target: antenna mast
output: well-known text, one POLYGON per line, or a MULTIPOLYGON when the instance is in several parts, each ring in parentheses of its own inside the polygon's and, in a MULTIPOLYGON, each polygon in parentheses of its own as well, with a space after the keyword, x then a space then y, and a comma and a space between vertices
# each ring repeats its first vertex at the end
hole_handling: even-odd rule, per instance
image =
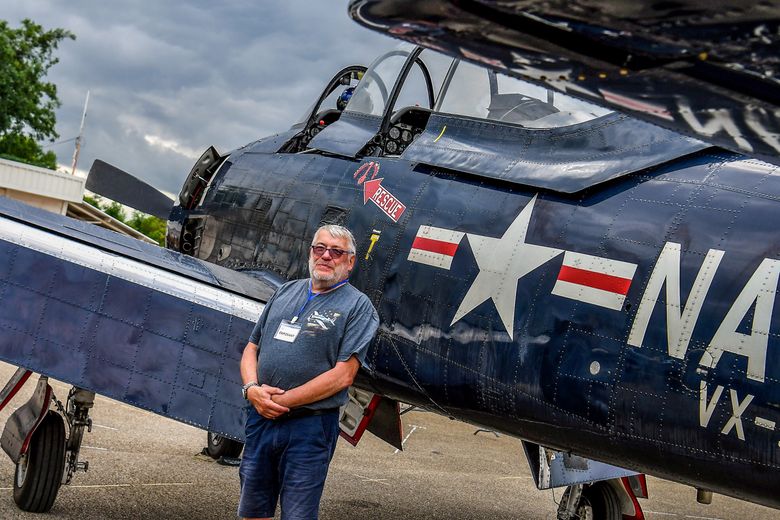
POLYGON ((88 89, 86 96, 83 113, 82 115, 79 133, 78 137, 76 138, 75 147, 72 163, 72 169, 71 174, 75 176, 75 172, 77 164, 81 146, 83 138, 83 133, 87 111, 90 93, 88 89))

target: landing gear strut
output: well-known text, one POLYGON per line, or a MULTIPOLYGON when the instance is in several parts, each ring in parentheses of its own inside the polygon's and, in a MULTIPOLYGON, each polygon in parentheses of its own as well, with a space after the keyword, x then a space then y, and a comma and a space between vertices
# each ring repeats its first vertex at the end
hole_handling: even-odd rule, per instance
MULTIPOLYGON (((78 459, 85 427, 88 433, 92 431, 92 419, 88 416, 89 410, 93 407, 95 394, 89 391, 72 386, 69 394, 63 414, 68 423, 70 435, 68 437, 66 447, 66 472, 62 480, 62 484, 69 484, 77 471, 87 471, 89 467, 88 461, 80 462, 78 459)), ((61 405, 57 400, 56 405, 61 409, 61 405)))

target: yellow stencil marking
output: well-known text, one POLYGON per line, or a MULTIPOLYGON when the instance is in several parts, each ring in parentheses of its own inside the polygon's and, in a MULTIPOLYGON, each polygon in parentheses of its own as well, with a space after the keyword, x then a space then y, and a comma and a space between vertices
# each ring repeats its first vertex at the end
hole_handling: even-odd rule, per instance
POLYGON ((379 239, 379 234, 375 233, 371 235, 370 240, 371 242, 369 247, 365 256, 365 260, 368 260, 371 253, 375 244, 379 239))
POLYGON ((443 135, 446 130, 447 126, 445 125, 444 125, 441 131, 441 132, 435 140, 433 141, 434 143, 439 141, 439 140, 443 135))

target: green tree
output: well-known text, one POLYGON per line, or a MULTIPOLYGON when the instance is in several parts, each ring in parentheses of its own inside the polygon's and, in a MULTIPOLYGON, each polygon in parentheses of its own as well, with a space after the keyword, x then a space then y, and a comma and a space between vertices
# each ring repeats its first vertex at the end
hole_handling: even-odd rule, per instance
POLYGON ((126 223, 127 218, 123 208, 121 204, 117 202, 111 202, 103 205, 101 209, 107 214, 119 221, 126 223))
POLYGON ((37 141, 52 140, 58 137, 55 127, 55 109, 60 106, 56 87, 53 83, 45 81, 48 70, 59 61, 53 54, 63 39, 76 39, 73 34, 63 29, 48 30, 26 18, 18 29, 10 27, 6 21, 0 20, 0 155, 47 167, 56 166, 53 152, 44 152, 37 141))
POLYGON ((0 157, 11 160, 30 164, 56 170, 57 166, 57 161, 56 154, 51 151, 44 152, 41 147, 33 138, 26 135, 12 133, 0 136, 0 157))
POLYGON ((165 240, 167 229, 167 225, 166 221, 151 215, 134 211, 128 219, 122 205, 118 202, 105 200, 98 195, 92 196, 85 195, 83 200, 89 204, 154 240, 161 246, 165 246, 165 240))
POLYGON ((154 216, 135 211, 133 215, 126 223, 133 228, 155 241, 161 246, 165 246, 165 240, 167 229, 167 225, 166 221, 154 216))
POLYGON ((84 202, 86 202, 94 207, 98 209, 101 209, 100 203, 101 197, 98 195, 93 196, 85 195, 83 197, 84 202))

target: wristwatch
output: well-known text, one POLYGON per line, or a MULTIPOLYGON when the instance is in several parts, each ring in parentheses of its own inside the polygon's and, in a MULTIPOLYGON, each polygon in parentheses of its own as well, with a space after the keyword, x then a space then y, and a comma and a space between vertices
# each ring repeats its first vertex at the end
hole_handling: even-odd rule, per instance
POLYGON ((254 386, 259 386, 258 382, 252 381, 242 386, 242 395, 243 399, 247 400, 247 393, 248 389, 254 386))

